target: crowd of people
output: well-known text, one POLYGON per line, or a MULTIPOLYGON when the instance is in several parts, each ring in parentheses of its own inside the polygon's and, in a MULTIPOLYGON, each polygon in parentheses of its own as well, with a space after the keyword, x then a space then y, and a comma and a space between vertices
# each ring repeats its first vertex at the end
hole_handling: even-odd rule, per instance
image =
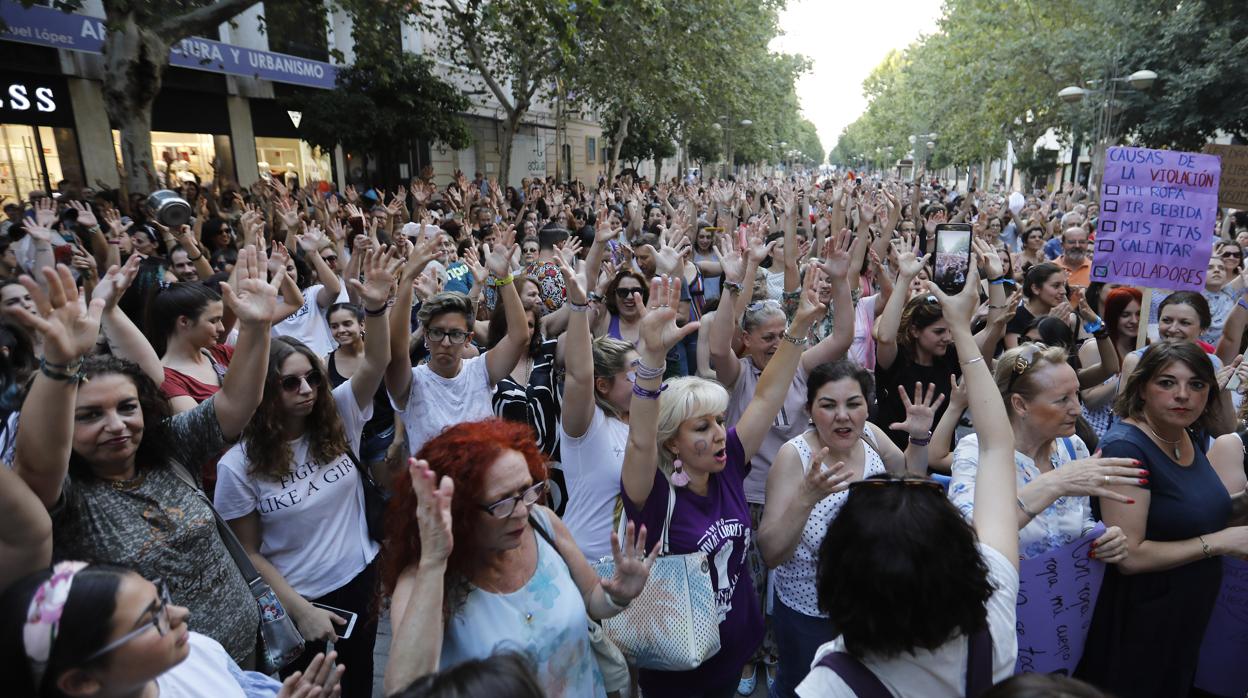
POLYGON ((1089 281, 1098 214, 1095 196, 1071 184, 1023 195, 883 174, 648 181, 627 175, 593 183, 528 180, 505 189, 479 175, 437 183, 429 170, 396 190, 261 181, 249 188, 184 184, 191 221, 171 226, 139 196, 68 188, 6 205, 0 229, 0 637, 13 696, 619 696, 728 698, 734 696, 1145 696, 1209 695, 1196 679, 1202 641, 1222 586, 1223 557, 1248 557, 1244 347, 1248 322, 1248 220, 1220 211, 1204 290, 1169 293, 1089 281), (1016 673, 1020 565, 1097 532, 1087 554, 1106 567, 1074 678, 1016 673), (701 558, 709 606, 655 603, 659 559, 701 558), (930 259, 939 225, 970 224, 974 240, 963 284, 935 283, 930 259), (654 628, 706 625, 718 634, 708 654, 677 668, 653 661, 686 635, 642 632, 633 612, 644 605, 654 628), (379 625, 392 629, 384 666, 373 667, 379 625), (294 627, 297 643, 281 656, 277 629, 294 627))

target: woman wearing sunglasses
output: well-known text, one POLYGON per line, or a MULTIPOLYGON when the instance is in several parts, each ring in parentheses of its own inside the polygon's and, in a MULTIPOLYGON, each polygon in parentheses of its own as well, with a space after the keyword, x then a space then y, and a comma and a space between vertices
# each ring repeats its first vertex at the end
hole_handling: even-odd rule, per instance
POLYGON ((615 573, 610 580, 598 578, 564 524, 543 502, 546 486, 545 460, 526 425, 493 418, 449 427, 427 443, 409 465, 410 487, 399 488, 387 511, 387 551, 382 564, 383 589, 392 599, 390 609, 393 634, 383 682, 386 695, 396 694, 421 676, 508 649, 521 650, 531 661, 545 694, 553 698, 600 698, 606 694, 591 646, 587 618, 602 619, 619 614, 642 590, 658 552, 643 549, 646 532, 627 525, 624 541, 611 534, 615 573))
POLYGON ((309 643, 304 655, 283 672, 304 668, 324 642, 338 640, 335 624, 344 625, 348 619, 312 604, 318 603, 358 614, 360 618, 351 637, 339 640, 336 646, 344 661, 354 669, 343 686, 344 696, 369 698, 372 690, 372 664, 376 625, 370 610, 376 579, 373 563, 379 546, 368 534, 358 457, 363 427, 372 414, 372 404, 389 358, 387 302, 400 261, 395 254, 384 249, 365 251, 361 265, 365 281, 348 281, 362 300, 366 317, 365 355, 350 379, 331 391, 324 364, 312 349, 295 339, 275 337, 270 350, 263 398, 240 441, 219 460, 215 505, 309 643))
POLYGON ((844 504, 828 528, 819 552, 817 579, 818 604, 840 636, 816 650, 814 666, 795 692, 803 698, 858 695, 885 695, 951 698, 969 695, 967 675, 984 675, 988 685, 1013 675, 1017 652, 1015 607, 1018 590, 1018 534, 1012 433, 1005 409, 969 325, 978 303, 978 270, 972 264, 964 291, 949 297, 933 285, 931 292, 940 300, 961 362, 970 406, 979 434, 979 470, 973 524, 968 524, 946 497, 942 487, 931 480, 878 475, 850 484, 844 504))
POLYGON ((192 627, 220 642, 237 662, 245 663, 255 650, 258 618, 253 597, 211 522, 214 516, 196 489, 176 474, 178 464, 197 464, 204 455, 218 453, 241 434, 260 399, 277 289, 264 281, 265 254, 248 247, 241 256, 235 284, 222 284, 224 301, 240 320, 238 355, 224 379, 222 390, 190 411, 172 416, 154 381, 135 364, 112 357, 84 355, 96 345, 104 300, 97 298, 84 310, 67 267, 44 270, 47 294, 29 278, 22 278, 39 308, 38 316, 21 310, 23 325, 44 336, 44 360, 22 408, 14 468, 51 512, 54 529, 54 558, 108 560, 152 577, 164 577, 175 600, 193 611, 192 627))
POLYGON ((306 672, 297 672, 281 683, 265 675, 241 669, 217 640, 188 629, 190 610, 173 602, 168 585, 159 579, 153 582, 122 567, 66 561, 17 581, 0 596, 0 654, 7 669, 5 680, 13 695, 55 698, 97 695, 134 696, 211 696, 215 698, 307 698, 336 696, 345 665, 335 666, 336 655, 317 655, 306 672))

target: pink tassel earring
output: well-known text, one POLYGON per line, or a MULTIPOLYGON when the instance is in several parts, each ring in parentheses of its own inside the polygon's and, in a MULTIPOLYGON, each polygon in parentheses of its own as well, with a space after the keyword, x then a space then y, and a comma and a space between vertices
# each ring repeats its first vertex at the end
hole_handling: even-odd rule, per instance
POLYGON ((689 477, 683 470, 683 462, 678 458, 673 461, 674 472, 671 477, 672 484, 677 487, 686 487, 689 483, 689 477))

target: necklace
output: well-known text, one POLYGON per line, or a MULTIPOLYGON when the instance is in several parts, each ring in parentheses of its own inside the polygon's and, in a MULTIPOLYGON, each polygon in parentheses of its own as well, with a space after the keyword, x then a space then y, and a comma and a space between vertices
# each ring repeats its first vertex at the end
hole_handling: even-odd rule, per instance
POLYGON ((1183 441, 1183 435, 1180 436, 1179 439, 1172 441, 1164 439, 1148 424, 1147 420, 1141 420, 1141 423, 1155 439, 1173 447, 1174 460, 1179 460, 1180 456, 1180 448, 1179 444, 1183 441))

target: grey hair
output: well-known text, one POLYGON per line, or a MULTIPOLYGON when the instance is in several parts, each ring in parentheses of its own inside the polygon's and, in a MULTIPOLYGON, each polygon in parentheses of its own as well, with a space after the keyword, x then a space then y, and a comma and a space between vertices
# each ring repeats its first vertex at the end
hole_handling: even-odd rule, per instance
POLYGON ((741 329, 746 332, 750 332, 766 321, 778 317, 783 319, 787 317, 782 305, 773 299, 753 302, 748 306, 743 314, 741 322, 741 329))
POLYGON ((725 413, 729 403, 729 393, 719 382, 691 376, 675 378, 669 381, 659 400, 659 410, 657 432, 659 467, 669 478, 673 472, 674 455, 666 448, 665 443, 673 438, 679 430, 681 424, 687 420, 710 415, 717 416, 725 413))

